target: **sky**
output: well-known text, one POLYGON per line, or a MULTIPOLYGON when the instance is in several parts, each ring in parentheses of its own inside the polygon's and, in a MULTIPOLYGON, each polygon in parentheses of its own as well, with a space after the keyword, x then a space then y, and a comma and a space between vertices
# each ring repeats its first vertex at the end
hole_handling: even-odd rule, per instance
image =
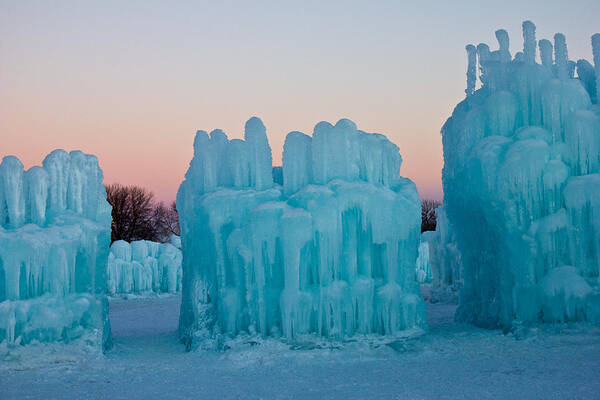
POLYGON ((382 133, 399 146, 403 161, 401 174, 414 180, 423 199, 442 199, 441 174, 443 163, 440 129, 456 104, 464 98, 466 63, 465 44, 484 42, 497 49, 494 31, 502 27, 510 33, 512 54, 522 48, 521 22, 530 18, 537 26, 537 39, 550 38, 558 31, 566 35, 570 59, 592 59, 590 36, 600 30, 600 1, 552 1, 361 1, 254 1, 250 2, 156 1, 0 1, 0 156, 17 155, 27 167, 40 164, 46 154, 57 147, 97 154, 107 183, 135 184, 151 189, 160 201, 172 202, 191 159, 195 130, 223 129, 230 138, 242 138, 245 121, 255 115, 265 123, 275 165, 279 165, 286 133, 296 130, 311 134, 318 121, 354 120, 362 131, 382 133))

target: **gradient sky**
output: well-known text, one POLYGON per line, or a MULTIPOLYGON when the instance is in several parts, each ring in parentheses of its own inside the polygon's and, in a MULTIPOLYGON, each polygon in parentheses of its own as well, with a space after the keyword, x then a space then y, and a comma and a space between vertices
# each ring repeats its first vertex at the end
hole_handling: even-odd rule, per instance
POLYGON ((314 1, 276 2, 129 1, 0 1, 0 156, 17 155, 27 167, 38 164, 53 148, 79 149, 98 156, 107 183, 137 184, 151 189, 160 200, 172 201, 190 161, 195 130, 221 128, 232 138, 242 138, 245 120, 258 115, 266 125, 275 165, 280 163, 285 134, 296 129, 311 134, 315 123, 324 120, 334 123, 342 117, 353 119, 361 130, 383 133, 399 146, 403 158, 402 175, 414 179, 423 198, 441 198, 442 145, 439 130, 457 102, 465 96, 466 44, 484 42, 497 49, 493 31, 502 27, 510 32, 512 53, 522 49, 521 22, 530 18, 537 26, 537 38, 551 38, 556 31, 566 34, 570 59, 592 58, 590 36, 600 30, 600 1, 496 1, 410 2, 392 1, 336 2, 314 1))

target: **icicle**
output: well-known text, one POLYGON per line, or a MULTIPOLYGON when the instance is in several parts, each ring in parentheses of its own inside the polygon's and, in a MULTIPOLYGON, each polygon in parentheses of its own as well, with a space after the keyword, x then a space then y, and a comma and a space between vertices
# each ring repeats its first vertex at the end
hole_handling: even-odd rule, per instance
POLYGON ((523 52, 524 56, 525 62, 530 65, 535 63, 536 52, 535 25, 530 21, 524 21, 522 25, 523 30, 524 44, 523 52))
POLYGON ((558 78, 562 80, 566 80, 569 76, 568 69, 568 55, 566 41, 565 37, 562 33, 558 33, 554 35, 555 45, 554 43, 555 57, 555 62, 557 66, 557 72, 558 78))
POLYGON ((476 84, 476 62, 477 50, 475 46, 471 44, 466 46, 466 50, 468 55, 467 80, 467 88, 465 91, 467 96, 469 96, 474 92, 476 84))
POLYGON ((540 56, 543 66, 544 66, 551 71, 553 63, 552 58, 553 46, 551 42, 546 39, 539 40, 540 56))
POLYGON ((600 103, 600 33, 596 33, 591 37, 592 42, 593 56, 595 72, 596 80, 596 101, 600 103))

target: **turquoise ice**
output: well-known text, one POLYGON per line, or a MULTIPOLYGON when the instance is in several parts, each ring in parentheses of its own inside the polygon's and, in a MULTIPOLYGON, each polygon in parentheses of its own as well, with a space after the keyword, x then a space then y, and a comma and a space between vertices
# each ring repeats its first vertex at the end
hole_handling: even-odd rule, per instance
POLYGON ((311 137, 299 132, 291 132, 286 138, 283 155, 283 187, 273 183, 271 153, 264 126, 258 118, 252 118, 246 123, 245 140, 229 140, 222 131, 198 132, 194 144, 194 156, 178 194, 177 203, 182 231, 183 265, 183 295, 179 331, 188 345, 206 333, 222 332, 232 335, 243 333, 277 336, 282 335, 290 340, 305 334, 339 338, 360 334, 394 334, 405 329, 425 327, 425 310, 415 277, 415 268, 420 236, 420 203, 415 184, 399 175, 401 160, 398 148, 384 136, 360 131, 353 122, 343 119, 334 125, 324 122, 317 124, 311 137))
POLYGON ((110 326, 108 322, 108 304, 106 298, 106 268, 110 239, 111 211, 102 182, 103 177, 96 157, 77 151, 67 153, 62 150, 55 150, 44 159, 43 166, 36 166, 25 171, 22 163, 14 156, 5 156, 0 166, 0 341, 24 344, 34 340, 42 342, 59 340, 69 341, 85 335, 106 349, 110 344, 110 326))
POLYGON ((442 242, 450 238, 456 247, 464 281, 457 316, 459 320, 469 321, 481 326, 509 328, 515 323, 582 321, 600 322, 600 294, 598 285, 600 262, 600 109, 598 103, 600 68, 600 34, 593 35, 592 40, 595 67, 585 60, 569 61, 565 36, 559 33, 554 36, 554 45, 548 40, 539 40, 541 65, 537 61, 537 49, 534 24, 527 20, 523 25, 523 51, 512 57, 509 51, 509 36, 503 29, 496 32, 500 48, 492 52, 486 44, 467 45, 468 61, 466 99, 458 104, 442 129, 445 162, 443 171, 444 211, 449 223, 440 225, 451 231, 442 233, 442 242), (475 91, 477 65, 481 87, 475 91))

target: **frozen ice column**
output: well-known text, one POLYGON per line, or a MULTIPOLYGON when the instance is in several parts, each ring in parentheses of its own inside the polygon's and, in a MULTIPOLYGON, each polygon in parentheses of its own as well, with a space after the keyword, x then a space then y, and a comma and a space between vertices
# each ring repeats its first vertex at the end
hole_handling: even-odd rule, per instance
POLYGON ((478 45, 479 62, 483 72, 482 87, 457 105, 442 129, 444 152, 443 184, 444 188, 444 215, 448 218, 439 225, 449 233, 438 242, 430 240, 430 247, 448 259, 437 265, 437 255, 431 255, 434 280, 455 269, 442 266, 453 259, 460 260, 463 284, 456 318, 486 327, 509 329, 515 323, 582 321, 600 322, 600 299, 598 283, 600 260, 600 225, 598 203, 598 178, 600 171, 600 109, 592 101, 589 82, 593 73, 588 62, 579 62, 578 76, 572 76, 573 62, 568 60, 566 37, 561 34, 554 35, 554 47, 546 38, 539 41, 542 65, 535 63, 535 26, 527 20, 523 25, 524 48, 522 57, 504 61, 508 54, 508 36, 504 30, 497 34, 501 49, 488 53, 486 45, 478 45))
POLYGON ((102 182, 102 174, 95 156, 76 151, 69 153, 56 149, 46 157, 42 167, 36 166, 24 172, 22 163, 14 156, 6 156, 0 165, 0 342, 4 340, 23 344, 33 341, 69 341, 85 336, 106 348, 110 345, 110 326, 108 322, 108 304, 106 300, 106 266, 110 241, 111 211, 102 182))
POLYGON ((301 335, 311 335, 340 338, 369 333, 392 335, 404 329, 425 326, 425 312, 415 276, 415 266, 420 236, 420 204, 414 183, 399 176, 401 158, 397 147, 382 135, 360 131, 352 121, 343 119, 334 125, 324 122, 317 124, 312 137, 299 132, 291 132, 286 138, 283 156, 283 187, 269 181, 271 157, 264 128, 258 119, 246 124, 246 140, 230 140, 218 156, 230 157, 223 173, 234 178, 210 191, 199 184, 206 171, 198 167, 213 139, 200 132, 203 147, 197 146, 185 180, 180 186, 177 201, 182 231, 183 267, 183 286, 180 328, 181 338, 191 347, 198 341, 220 333, 235 335, 242 332, 267 336, 283 335, 290 341, 301 335), (258 179, 239 179, 260 170, 266 186, 258 179))

